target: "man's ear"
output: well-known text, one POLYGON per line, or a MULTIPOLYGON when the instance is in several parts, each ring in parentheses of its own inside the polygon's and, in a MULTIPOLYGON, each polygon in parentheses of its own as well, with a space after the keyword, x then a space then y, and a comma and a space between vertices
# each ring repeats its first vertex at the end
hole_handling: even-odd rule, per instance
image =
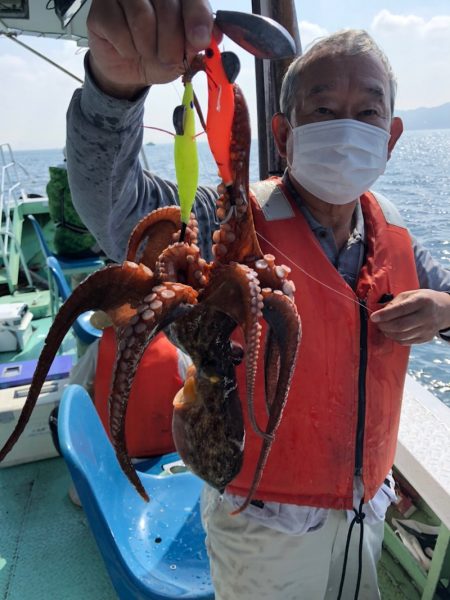
POLYGON ((271 124, 272 126, 272 131, 278 151, 281 157, 286 158, 287 152, 287 143, 288 135, 291 129, 287 117, 282 113, 278 112, 273 115, 271 124))
POLYGON ((394 148, 398 140, 403 132, 403 123, 400 117, 394 117, 391 122, 390 135, 390 139, 388 143, 388 159, 389 159, 394 148))

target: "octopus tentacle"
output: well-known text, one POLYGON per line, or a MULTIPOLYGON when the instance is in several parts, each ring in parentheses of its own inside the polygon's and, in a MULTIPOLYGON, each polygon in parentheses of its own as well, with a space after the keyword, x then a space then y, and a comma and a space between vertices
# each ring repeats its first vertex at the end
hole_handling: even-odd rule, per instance
POLYGON ((266 397, 270 416, 267 428, 274 433, 279 423, 286 401, 296 362, 298 350, 301 339, 301 322, 294 302, 280 291, 270 292, 263 290, 264 303, 263 314, 264 318, 269 325, 268 335, 273 339, 269 344, 269 352, 276 352, 276 357, 268 355, 265 360, 266 390, 274 389, 274 393, 268 393, 266 397))
POLYGON ((287 296, 292 299, 293 299, 295 291, 295 285, 288 277, 291 271, 291 268, 285 265, 276 265, 274 256, 270 254, 265 254, 261 259, 256 260, 253 267, 257 273, 263 287, 271 288, 273 290, 280 290, 287 296))
POLYGON ((250 200, 249 183, 249 163, 251 136, 248 109, 242 92, 238 85, 234 84, 235 117, 233 122, 230 151, 231 162, 234 178, 232 185, 228 186, 226 193, 217 200, 217 215, 220 221, 230 214, 231 208, 236 207, 231 216, 220 228, 214 239, 213 253, 217 261, 228 263, 232 261, 249 264, 255 259, 263 256, 256 234, 250 200))
POLYGON ((155 272, 159 280, 163 282, 168 281, 186 283, 195 289, 199 289, 204 288, 207 283, 206 262, 200 255, 200 249, 194 244, 187 244, 178 242, 170 246, 163 251, 157 261, 155 267, 155 272))
POLYGON ((261 332, 261 327, 259 320, 262 315, 263 301, 261 290, 255 271, 246 265, 232 263, 228 265, 221 265, 212 269, 209 284, 202 297, 202 301, 212 304, 225 313, 231 316, 242 328, 244 332, 246 351, 246 385, 247 399, 250 421, 255 432, 262 437, 268 437, 257 423, 254 411, 254 393, 261 332))
POLYGON ((168 282, 153 287, 151 291, 137 307, 136 313, 125 326, 121 326, 117 332, 118 348, 113 378, 112 389, 109 400, 111 437, 121 468, 142 497, 148 501, 148 496, 137 475, 126 449, 125 432, 125 422, 128 399, 137 367, 145 350, 157 333, 179 316, 178 307, 188 304, 195 304, 197 300, 197 292, 190 287, 177 283, 168 282))
MULTIPOLYGON (((177 206, 168 206, 159 208, 150 213, 145 218, 141 219, 132 232, 129 241, 126 256, 128 260, 138 263, 142 263, 154 270, 157 259, 167 246, 173 242, 178 240, 181 228, 181 209, 177 206)), ((193 244, 197 244, 198 234, 198 223, 192 214, 186 230, 185 240, 193 244)))
MULTIPOLYGON (((71 326, 78 316, 89 310, 102 309, 119 322, 124 314, 119 309, 129 302, 138 302, 142 296, 149 293, 153 284, 153 274, 146 266, 129 263, 122 265, 111 265, 90 275, 79 285, 75 289, 71 295, 61 307, 47 335, 18 423, 3 447, 0 451, 0 462, 8 454, 22 433, 30 417, 58 349, 71 326)), ((128 314, 133 311, 129 307, 128 314)))
MULTIPOLYGON (((301 325, 295 305, 288 297, 279 292, 267 292, 263 291, 264 301, 263 315, 270 328, 270 334, 275 337, 278 348, 278 359, 275 364, 279 362, 275 367, 274 362, 265 364, 268 371, 266 376, 269 380, 275 376, 277 382, 269 381, 268 387, 273 395, 267 401, 269 408, 269 419, 267 425, 266 432, 273 439, 264 439, 256 467, 254 477, 246 498, 241 506, 231 514, 238 514, 247 508, 258 486, 270 452, 272 442, 277 429, 281 421, 283 411, 286 403, 291 381, 296 363, 297 353, 301 337, 301 325)), ((271 352, 273 348, 272 342, 271 352)))
MULTIPOLYGON (((199 226, 195 216, 192 212, 184 232, 184 241, 189 244, 194 245, 198 245, 199 230, 199 226)), ((180 235, 181 230, 176 232, 173 237, 173 241, 176 242, 180 240, 180 235)))
POLYGON ((168 207, 163 207, 155 210, 139 221, 131 233, 126 254, 127 260, 142 263, 153 269, 157 259, 163 250, 171 243, 173 235, 181 228, 181 212, 179 207, 172 206, 168 207))
MULTIPOLYGON (((266 334, 264 356, 264 373, 265 405, 268 418, 275 398, 280 370, 280 350, 273 330, 269 327, 266 334)), ((262 290, 264 295, 265 292, 271 291, 266 288, 262 290)))

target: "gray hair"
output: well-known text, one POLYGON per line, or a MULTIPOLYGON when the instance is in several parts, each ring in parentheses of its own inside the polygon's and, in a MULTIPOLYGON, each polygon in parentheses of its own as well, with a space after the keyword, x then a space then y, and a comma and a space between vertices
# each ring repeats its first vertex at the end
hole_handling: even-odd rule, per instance
POLYGON ((390 101, 391 113, 393 113, 397 86, 396 79, 389 61, 385 54, 366 31, 362 30, 347 29, 339 31, 318 41, 304 54, 296 58, 290 65, 283 79, 280 97, 280 109, 289 119, 295 107, 296 97, 302 74, 311 62, 326 55, 331 56, 350 56, 371 54, 380 59, 388 76, 390 87, 390 101))

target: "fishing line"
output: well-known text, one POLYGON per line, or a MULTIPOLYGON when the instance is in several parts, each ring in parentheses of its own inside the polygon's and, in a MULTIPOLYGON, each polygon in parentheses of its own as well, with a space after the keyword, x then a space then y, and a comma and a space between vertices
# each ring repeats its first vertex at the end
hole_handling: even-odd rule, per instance
MULTIPOLYGON (((208 173, 208 179, 210 179, 210 174, 212 170, 212 165, 215 165, 214 161, 207 160, 202 151, 198 147, 198 155, 199 165, 205 173, 208 173)), ((146 125, 142 124, 141 127, 147 129, 157 131, 169 135, 173 138, 176 138, 176 133, 160 127, 150 125, 146 125)), ((204 120, 197 110, 196 115, 203 129, 194 135, 195 140, 206 133, 206 124, 204 120)), ((180 99, 181 103, 181 97, 178 89, 174 82, 172 82, 172 87, 175 92, 180 99)), ((194 101, 199 102, 194 92, 194 101)), ((208 144, 208 151, 211 152, 210 149, 208 144)), ((201 112, 200 104, 198 107, 201 112)))
POLYGON ((292 264, 295 268, 299 270, 308 277, 317 283, 328 289, 333 292, 345 298, 345 299, 366 309, 369 314, 373 312, 365 304, 346 295, 332 287, 321 281, 305 270, 282 251, 273 244, 262 235, 258 232, 256 232, 257 236, 266 243, 270 246, 280 255, 292 264))
POLYGON ((144 128, 150 129, 162 132, 169 135, 173 137, 175 137, 175 135, 174 133, 159 127, 153 126, 142 125, 143 129, 144 128))
MULTIPOLYGON (((172 132, 168 130, 154 126, 142 125, 143 128, 151 129, 157 131, 168 134, 169 135, 173 137, 175 137, 175 133, 172 132)), ((178 88, 174 81, 171 81, 171 86, 173 90, 178 98, 178 100, 181 104, 182 96, 178 88)))
MULTIPOLYGON (((176 81, 172 81, 171 84, 172 89, 173 89, 178 97, 179 102, 181 102, 182 98, 182 95, 175 82, 176 81)), ((178 81, 178 80, 179 79, 175 80, 178 81)))
MULTIPOLYGON (((201 136, 207 133, 207 129, 206 120, 204 117, 200 102, 194 90, 194 102, 196 110, 196 116, 203 130, 195 134, 196 139, 201 136)), ((199 152, 198 153, 199 163, 203 168, 204 172, 209 173, 211 169, 211 161, 206 160, 205 156, 198 147, 199 152)), ((197 74, 203 73, 206 79, 206 71, 199 71, 197 74)), ((211 152, 208 143, 208 149, 211 156, 211 152)))
MULTIPOLYGON (((194 90, 194 103, 196 110, 196 116, 201 126, 202 130, 195 134, 194 138, 196 139, 205 134, 207 134, 207 130, 206 121, 203 114, 200 102, 194 90)), ((205 172, 210 172, 211 165, 205 159, 202 152, 198 148, 198 157, 200 165, 205 172)), ((172 87, 176 90, 181 102, 181 98, 179 90, 175 84, 175 82, 172 82, 172 87)), ((203 74, 206 80, 206 72, 200 69, 195 75, 203 74)), ((187 68, 185 65, 186 71, 191 70, 190 64, 187 68)))

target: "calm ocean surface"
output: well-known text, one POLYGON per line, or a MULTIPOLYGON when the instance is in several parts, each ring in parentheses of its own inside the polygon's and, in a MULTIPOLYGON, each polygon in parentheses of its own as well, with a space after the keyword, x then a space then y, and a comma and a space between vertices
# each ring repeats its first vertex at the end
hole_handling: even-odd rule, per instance
MULTIPOLYGON (((446 268, 450 270, 450 129, 406 132, 398 143, 385 173, 373 188, 389 197, 397 205, 413 235, 417 237, 446 268)), ((450 345, 437 339, 429 343, 414 346, 411 353, 410 372, 415 378, 431 390, 450 407, 450 345)), ((48 176, 48 167, 62 162, 62 150, 19 151, 15 152, 16 159, 25 167, 30 176, 25 188, 29 192, 44 194, 48 176)), ((172 144, 145 147, 150 168, 167 179, 175 179, 172 144)), ((199 143, 201 183, 216 185, 217 181, 216 168, 205 143, 199 143)), ((257 149, 255 145, 252 152, 251 181, 258 180, 257 149)))

